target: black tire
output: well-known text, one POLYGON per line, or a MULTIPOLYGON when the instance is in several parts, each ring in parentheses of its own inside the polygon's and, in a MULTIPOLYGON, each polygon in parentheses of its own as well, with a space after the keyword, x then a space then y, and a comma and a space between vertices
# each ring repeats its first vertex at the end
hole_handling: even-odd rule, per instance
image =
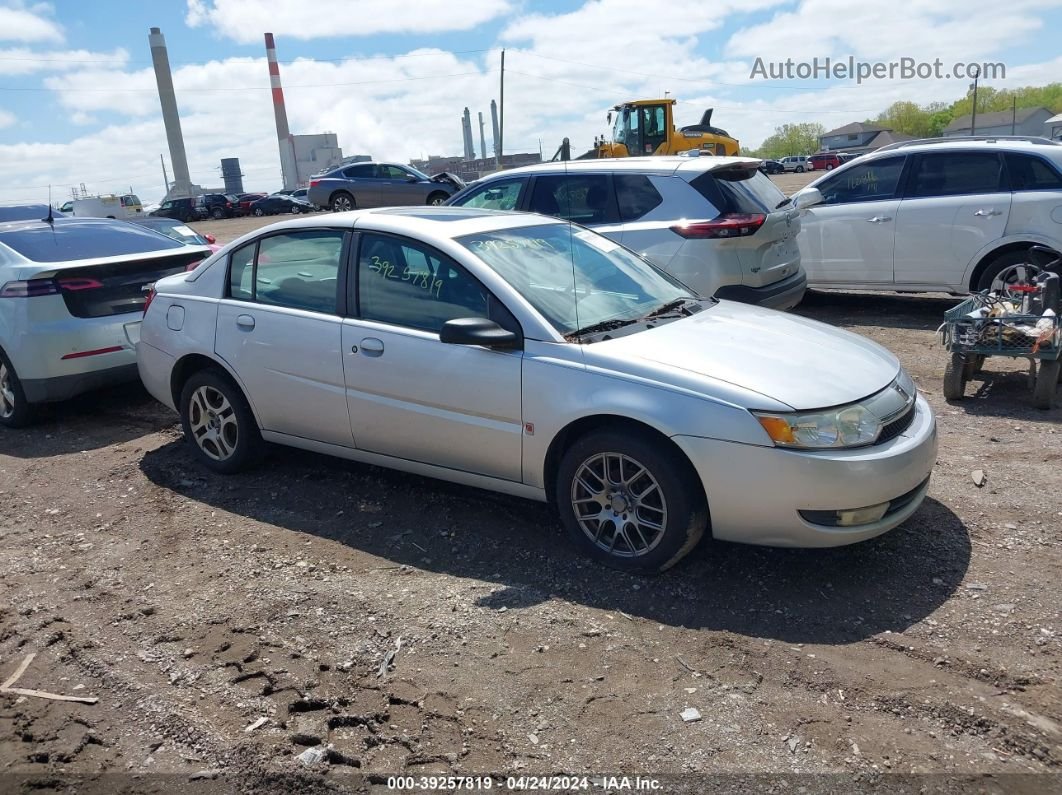
POLYGON ((262 454, 264 446, 256 420, 241 390, 223 370, 208 368, 194 373, 183 386, 180 402, 180 417, 185 436, 199 461, 208 468, 223 474, 231 474, 250 467, 262 454), (209 424, 217 416, 218 428, 203 428, 204 424, 209 424), (204 410, 208 415, 217 408, 217 415, 204 416, 204 410))
POLYGON ((796 171, 798 173, 804 173, 806 169, 802 166, 797 166, 796 171))
POLYGON ((1049 410, 1054 407, 1060 376, 1062 372, 1062 360, 1047 361, 1042 360, 1039 365, 1038 373, 1035 383, 1033 394, 1033 402, 1036 409, 1049 410))
POLYGON ((223 219, 226 216, 223 210, 219 208, 214 208, 211 212, 211 217, 217 220, 223 219))
POLYGON ((824 169, 828 171, 833 169, 835 167, 831 164, 827 164, 824 169))
POLYGON ((12 364, 4 352, 0 349, 0 425, 10 428, 21 428, 32 424, 36 418, 36 407, 28 402, 20 381, 12 364))
POLYGON ((332 195, 330 202, 330 207, 333 212, 341 212, 350 211, 356 209, 356 203, 352 195, 345 191, 340 191, 332 195))
POLYGON ((297 206, 292 206, 290 209, 290 213, 296 215, 300 214, 301 213, 301 209, 297 206))
POLYGON ((966 355, 953 352, 945 368, 943 383, 943 396, 950 401, 962 400, 964 396, 966 380, 966 355))
POLYGON ((253 214, 257 217, 261 217, 265 215, 265 211, 261 208, 260 207, 254 209, 253 214))
POLYGON ((677 450, 647 434, 622 430, 599 430, 577 439, 566 451, 561 461, 554 486, 557 510, 562 524, 575 544, 589 557, 607 566, 624 571, 648 574, 662 572, 677 563, 699 542, 707 527, 708 510, 701 486, 691 466, 677 450), (590 492, 583 484, 596 485, 589 480, 600 456, 612 456, 612 474, 620 472, 615 466, 621 455, 627 464, 620 479, 631 474, 631 467, 639 467, 646 475, 637 474, 622 484, 609 484, 598 478, 600 499, 612 502, 600 503, 601 512, 613 511, 625 528, 622 541, 617 524, 608 519, 595 519, 589 514, 577 515, 576 500, 586 504, 591 500, 575 495, 590 492), (663 516, 662 530, 654 530, 644 525, 653 516, 663 516), (642 491, 639 497, 621 496, 624 486, 642 491), (612 552, 598 544, 607 544, 611 538, 615 548, 612 552), (624 500, 638 500, 633 509, 624 500), (647 538, 638 527, 644 527, 651 535, 647 538), (596 532, 599 541, 591 537, 590 532, 596 532), (636 535, 636 543, 626 543, 636 535))
POLYGON ((448 196, 445 192, 437 191, 431 194, 427 197, 426 204, 432 206, 442 205, 447 200, 448 196))
POLYGON ((972 285, 972 289, 979 290, 990 290, 994 281, 1003 270, 1012 266, 1028 262, 1029 258, 1026 250, 1009 251, 1000 255, 988 263, 978 278, 976 285, 972 285))

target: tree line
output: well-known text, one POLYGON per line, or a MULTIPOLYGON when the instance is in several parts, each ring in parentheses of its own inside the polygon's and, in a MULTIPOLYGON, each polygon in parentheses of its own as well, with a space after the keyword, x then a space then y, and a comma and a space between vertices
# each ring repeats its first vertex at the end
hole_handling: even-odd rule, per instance
MULTIPOLYGON (((966 96, 951 103, 934 102, 923 105, 910 101, 898 101, 874 118, 864 120, 864 123, 886 128, 918 138, 938 137, 953 120, 973 113, 973 95, 970 91, 966 96)), ((979 87, 977 94, 977 114, 1009 111, 1013 108, 1046 107, 1054 113, 1062 113, 1062 83, 1052 83, 1047 85, 1012 89, 996 89, 989 87, 979 87)), ((819 139, 827 130, 821 123, 783 124, 756 149, 743 149, 743 153, 757 157, 775 159, 796 154, 810 154, 819 150, 819 139)))

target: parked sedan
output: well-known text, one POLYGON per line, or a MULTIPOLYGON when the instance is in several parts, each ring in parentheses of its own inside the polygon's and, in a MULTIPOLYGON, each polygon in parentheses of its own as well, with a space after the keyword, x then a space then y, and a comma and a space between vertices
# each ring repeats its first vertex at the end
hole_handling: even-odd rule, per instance
POLYGON ((13 428, 32 422, 37 404, 66 399, 99 386, 137 378, 134 346, 146 297, 143 287, 159 278, 184 271, 211 253, 205 246, 190 247, 151 230, 125 221, 77 218, 54 218, 52 222, 28 221, 0 224, 0 424, 13 428))
POLYGON ((430 177, 408 166, 394 163, 368 163, 364 162, 340 167, 310 179, 307 197, 311 204, 339 212, 370 207, 412 205, 440 205, 465 184, 452 175, 445 173, 430 177))
POLYGON ((717 539, 772 545, 834 547, 887 532, 915 512, 924 497, 936 455, 935 423, 929 407, 891 353, 862 337, 805 319, 756 307, 698 296, 632 252, 592 231, 539 215, 450 208, 394 209, 286 221, 239 239, 193 273, 159 280, 146 310, 137 354, 142 381, 156 398, 178 411, 192 452, 204 466, 226 474, 250 465, 266 440, 553 503, 576 545, 598 560, 623 570, 660 571, 678 562, 709 529, 717 539))
POLYGON ((196 246, 206 246, 214 253, 222 247, 217 244, 216 238, 210 234, 200 234, 182 222, 175 219, 156 217, 139 217, 131 222, 158 232, 187 245, 196 246))
POLYGON ((283 213, 297 214, 314 212, 316 208, 308 202, 300 200, 288 195, 280 194, 275 194, 258 199, 249 205, 249 213, 255 216, 273 215, 283 213))

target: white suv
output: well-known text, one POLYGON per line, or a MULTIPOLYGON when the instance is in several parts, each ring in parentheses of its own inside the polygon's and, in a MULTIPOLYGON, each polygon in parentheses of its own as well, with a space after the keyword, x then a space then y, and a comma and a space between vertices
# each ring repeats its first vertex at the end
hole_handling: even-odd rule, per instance
POLYGON ((786 172, 793 172, 802 173, 808 170, 807 156, 802 155, 800 156, 789 156, 781 159, 782 166, 786 172))
POLYGON ((801 301, 807 284, 796 240, 801 224, 799 211, 759 169, 760 160, 736 157, 646 157, 542 163, 492 174, 450 198, 449 205, 499 210, 523 210, 562 218, 584 225, 639 253, 702 295, 731 299, 778 309, 789 309, 801 301))
POLYGON ((1025 260, 1028 248, 1038 243, 1059 250, 1062 245, 1062 144, 1038 138, 970 137, 906 142, 885 147, 831 171, 797 194, 805 211, 799 243, 810 286, 846 289, 885 289, 915 292, 942 291, 956 294, 991 288, 1001 270, 1025 260))

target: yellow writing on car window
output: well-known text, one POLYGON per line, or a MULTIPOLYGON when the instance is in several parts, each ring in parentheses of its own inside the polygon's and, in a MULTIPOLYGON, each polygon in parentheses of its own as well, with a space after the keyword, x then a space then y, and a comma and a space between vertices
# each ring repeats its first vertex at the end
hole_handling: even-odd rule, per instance
POLYGON ((537 238, 513 238, 509 239, 497 239, 475 240, 470 243, 473 248, 485 251, 494 250, 538 250, 552 252, 557 251, 549 240, 537 238))
MULTIPOLYGON (((430 271, 415 271, 406 265, 401 276, 402 281, 410 282, 414 286, 424 290, 439 299, 443 280, 435 278, 430 271)), ((377 273, 386 279, 396 278, 394 266, 388 260, 382 260, 377 256, 371 256, 368 268, 371 272, 377 273)))

